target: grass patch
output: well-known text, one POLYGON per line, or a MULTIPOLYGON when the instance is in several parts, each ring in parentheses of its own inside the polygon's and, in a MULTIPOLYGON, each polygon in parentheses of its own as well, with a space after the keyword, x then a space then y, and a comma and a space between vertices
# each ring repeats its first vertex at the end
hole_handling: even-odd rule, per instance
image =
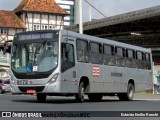
POLYGON ((150 91, 143 91, 139 92, 136 92, 136 94, 152 94, 154 92, 150 91))

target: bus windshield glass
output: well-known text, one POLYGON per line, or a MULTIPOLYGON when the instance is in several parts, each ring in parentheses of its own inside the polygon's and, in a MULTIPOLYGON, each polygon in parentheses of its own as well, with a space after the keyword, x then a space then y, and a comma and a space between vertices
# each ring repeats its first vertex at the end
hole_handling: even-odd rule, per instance
POLYGON ((16 72, 17 73, 30 73, 43 72, 47 72, 52 70, 56 68, 57 67, 58 55, 58 40, 56 41, 45 41, 41 42, 23 43, 25 42, 21 43, 21 42, 13 44, 12 51, 11 62, 11 66, 12 70, 16 72))

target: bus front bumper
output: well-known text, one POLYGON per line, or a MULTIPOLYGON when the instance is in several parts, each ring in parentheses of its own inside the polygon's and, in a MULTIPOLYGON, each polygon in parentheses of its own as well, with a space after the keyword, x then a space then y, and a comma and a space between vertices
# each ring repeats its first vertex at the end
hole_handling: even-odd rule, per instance
POLYGON ((61 92, 60 89, 60 83, 61 85, 60 81, 58 82, 56 82, 53 84, 37 85, 17 85, 11 84, 11 93, 14 94, 28 94, 28 91, 33 90, 36 92, 34 93, 60 93, 61 92))

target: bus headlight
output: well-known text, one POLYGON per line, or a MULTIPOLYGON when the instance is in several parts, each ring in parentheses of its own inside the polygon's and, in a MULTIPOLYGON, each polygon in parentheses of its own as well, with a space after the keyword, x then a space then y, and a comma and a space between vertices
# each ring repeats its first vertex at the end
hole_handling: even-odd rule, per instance
POLYGON ((15 85, 16 84, 15 80, 11 80, 11 83, 15 85))
POLYGON ((53 83, 57 80, 58 74, 58 73, 54 75, 48 83, 52 84, 53 83))

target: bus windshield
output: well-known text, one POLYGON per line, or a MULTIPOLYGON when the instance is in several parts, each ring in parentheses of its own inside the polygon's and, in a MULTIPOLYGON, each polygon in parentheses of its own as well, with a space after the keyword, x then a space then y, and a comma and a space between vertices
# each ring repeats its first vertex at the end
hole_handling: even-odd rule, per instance
POLYGON ((58 41, 42 41, 44 42, 26 43, 17 43, 13 44, 12 50, 11 63, 11 69, 17 73, 30 73, 43 72, 47 72, 56 68, 58 59, 58 41))

